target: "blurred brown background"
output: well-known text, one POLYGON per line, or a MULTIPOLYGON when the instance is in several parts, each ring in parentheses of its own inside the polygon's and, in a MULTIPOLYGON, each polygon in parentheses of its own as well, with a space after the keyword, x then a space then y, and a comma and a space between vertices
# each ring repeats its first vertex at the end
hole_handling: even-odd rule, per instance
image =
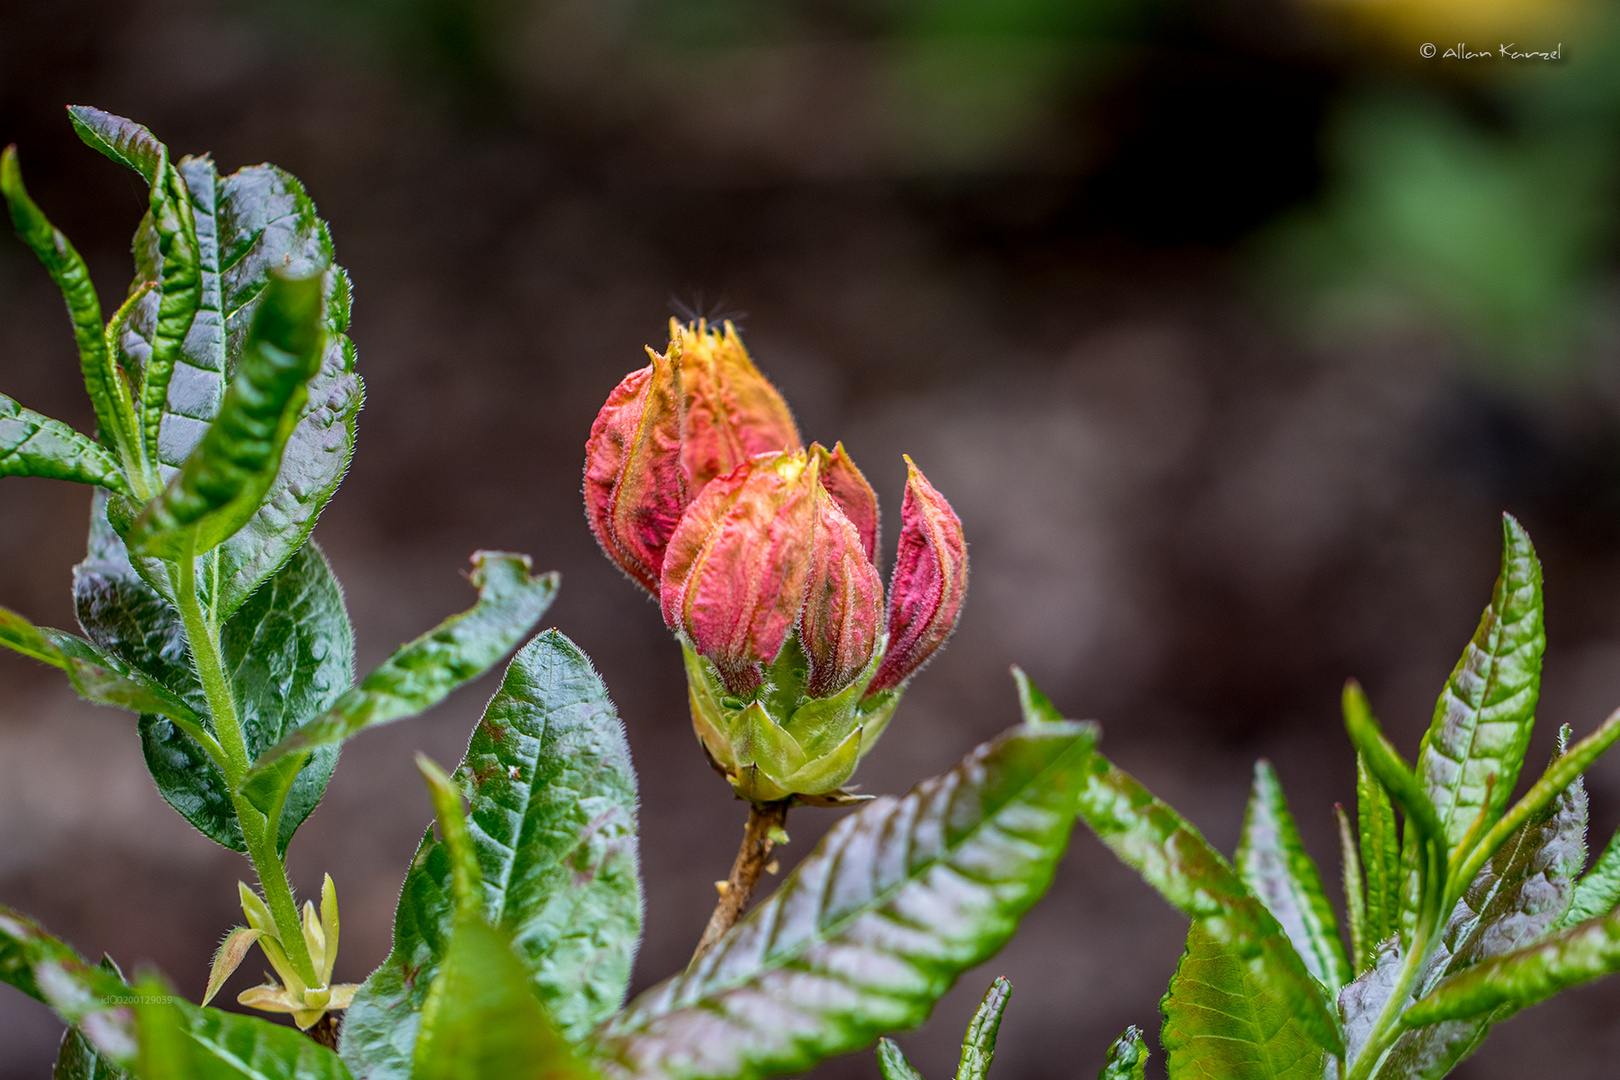
MULTIPOLYGON (((0 143, 17 142, 34 196, 86 254, 106 301, 122 296, 144 195, 137 180, 76 142, 61 106, 89 103, 144 121, 178 153, 210 150, 225 168, 271 159, 305 180, 357 285, 354 330, 369 395, 353 472, 317 529, 352 603, 362 672, 473 596, 459 574, 479 546, 526 551, 565 577, 551 620, 591 652, 616 697, 641 771, 647 927, 636 990, 680 967, 699 933, 745 816, 704 764, 687 725, 680 662, 656 612, 595 550, 579 502, 581 448, 596 408, 674 312, 736 317, 761 367, 784 389, 808 438, 844 440, 882 495, 892 539, 907 451, 961 512, 975 570, 960 633, 921 678, 860 778, 870 791, 900 790, 1017 720, 1008 664, 1021 663, 1069 714, 1102 719, 1109 753, 1231 850, 1256 756, 1276 763, 1317 861, 1337 881, 1330 804, 1354 799, 1336 695, 1355 674, 1408 754, 1490 591, 1503 509, 1522 517, 1545 560, 1550 640, 1536 761, 1564 721, 1585 732, 1620 702, 1620 377, 1614 269, 1620 42, 1609 8, 1508 1, 1311 6, 1300 0, 6 0, 0 8, 0 143), (1563 49, 1563 62, 1423 60, 1420 45, 1457 43, 1563 49)), ((80 704, 52 670, 0 655, 0 901, 32 912, 86 953, 158 966, 196 996, 248 864, 189 831, 149 783, 129 716, 80 704)), ((1052 890, 1005 951, 957 989, 903 1046, 929 1077, 948 1076, 965 1019, 994 973, 1015 983, 995 1068, 1002 1080, 1088 1077, 1125 1024, 1157 1030, 1157 1001, 1178 959, 1185 923, 1081 830, 1052 890)), ((430 810, 410 762, 416 748, 454 763, 495 679, 489 677, 425 717, 356 739, 291 856, 306 894, 331 869, 344 901, 343 979, 359 981, 386 954, 397 887, 430 810)), ((59 299, 20 243, 0 242, 0 390, 88 431, 91 421, 59 299)), ((72 625, 68 570, 82 554, 88 491, 11 478, 0 484, 0 601, 45 624, 72 625)), ((1612 1077, 1620 1040, 1620 982, 1567 994, 1502 1027, 1459 1077, 1612 1077)), ((42 1007, 0 991, 0 1079, 46 1076, 61 1031, 42 1007)), ((1620 758, 1591 775, 1595 847, 1620 820, 1620 758)), ((806 852, 832 812, 797 811, 789 860, 806 852)), ((818 1078, 877 1076, 865 1052, 821 1067, 818 1078)))

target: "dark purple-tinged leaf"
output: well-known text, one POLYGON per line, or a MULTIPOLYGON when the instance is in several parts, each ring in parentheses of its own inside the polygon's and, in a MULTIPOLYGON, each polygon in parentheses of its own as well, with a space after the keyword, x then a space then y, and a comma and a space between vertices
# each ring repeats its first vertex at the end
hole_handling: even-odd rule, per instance
POLYGON ((1010 937, 1020 916, 1045 890, 1073 825, 1076 799, 1097 734, 1092 726, 1052 722, 1020 727, 972 752, 953 771, 921 783, 905 796, 879 798, 837 823, 775 892, 685 971, 644 993, 596 1033, 597 1066, 612 1077, 749 1080, 808 1068, 820 1059, 867 1045, 877 1034, 919 1023, 962 971, 982 961, 1010 937))
POLYGON ((1306 852, 1277 777, 1269 762, 1262 760, 1256 763, 1252 789, 1235 864, 1242 879, 1282 926, 1310 973, 1334 994, 1354 976, 1339 935, 1335 913, 1325 893, 1319 872, 1306 852))

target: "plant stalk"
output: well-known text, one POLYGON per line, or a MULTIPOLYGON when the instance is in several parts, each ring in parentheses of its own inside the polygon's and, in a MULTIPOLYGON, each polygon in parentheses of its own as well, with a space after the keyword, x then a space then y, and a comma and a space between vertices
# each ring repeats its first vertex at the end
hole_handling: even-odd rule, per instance
POLYGON ((194 552, 188 543, 171 576, 194 665, 206 697, 224 759, 221 763, 249 857, 254 867, 283 948, 299 977, 310 987, 319 985, 287 874, 267 819, 238 790, 252 764, 228 677, 221 659, 217 628, 204 615, 196 593, 194 552))
POLYGON ((760 876, 768 864, 776 843, 774 835, 783 829, 791 799, 765 803, 751 803, 745 834, 729 876, 722 889, 720 898, 692 958, 692 964, 703 956, 711 946, 740 920, 750 901, 760 876))

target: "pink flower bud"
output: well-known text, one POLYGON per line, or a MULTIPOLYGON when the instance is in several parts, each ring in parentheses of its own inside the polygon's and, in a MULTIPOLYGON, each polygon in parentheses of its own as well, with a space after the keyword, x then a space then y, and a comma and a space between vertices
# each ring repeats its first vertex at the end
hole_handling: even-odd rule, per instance
POLYGON ((691 498, 695 500, 711 481, 732 472, 740 463, 758 454, 801 449, 802 443, 790 411, 780 394, 753 364, 732 324, 727 321, 722 331, 714 331, 703 321, 683 326, 671 320, 671 343, 680 347, 680 378, 684 399, 685 418, 682 433, 682 454, 691 498))
POLYGON ((902 528, 896 562, 891 578, 888 605, 889 641, 885 655, 866 692, 867 696, 899 686, 943 644, 955 627, 967 586, 967 556, 961 523, 947 501, 931 485, 907 456, 908 480, 902 508, 902 528))
POLYGON ((733 471, 710 482, 688 508, 671 538, 664 560, 661 584, 662 611, 667 625, 686 634, 696 652, 714 663, 729 693, 744 699, 754 694, 763 682, 763 667, 776 659, 804 604, 811 522, 818 485, 816 464, 803 449, 749 458, 733 471))
MULTIPOLYGON (((799 641, 810 663, 805 691, 812 698, 829 698, 852 682, 865 669, 877 645, 883 597, 881 577, 866 551, 858 528, 841 509, 835 496, 825 485, 816 492, 809 550, 809 565, 804 607, 798 623, 799 641)), ((817 444, 811 451, 825 456, 827 452, 817 444)))
POLYGON ((659 593, 660 572, 666 549, 689 499, 681 462, 681 389, 678 368, 680 347, 674 342, 663 356, 647 349, 652 364, 629 374, 610 395, 596 419, 588 441, 584 486, 588 522, 605 552, 624 572, 654 595, 659 593))
POLYGON ((880 528, 879 508, 875 492, 839 442, 831 452, 818 444, 812 445, 812 452, 818 456, 821 482, 837 501, 844 514, 856 527, 867 559, 874 562, 879 544, 880 528))

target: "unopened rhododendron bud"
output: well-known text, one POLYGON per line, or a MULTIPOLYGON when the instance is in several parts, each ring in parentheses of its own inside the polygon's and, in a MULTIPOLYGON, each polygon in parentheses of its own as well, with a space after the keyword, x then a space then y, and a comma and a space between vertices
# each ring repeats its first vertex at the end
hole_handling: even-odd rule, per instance
POLYGON ((841 444, 804 448, 785 402, 753 364, 729 322, 720 333, 701 323, 672 327, 669 348, 616 387, 598 418, 587 447, 585 495, 589 520, 607 555, 659 599, 666 623, 677 633, 685 658, 694 728, 712 761, 742 796, 760 803, 790 798, 836 802, 851 797, 841 789, 891 718, 907 679, 949 637, 960 609, 966 582, 966 553, 959 520, 911 461, 899 553, 886 606, 878 567, 879 515, 876 494, 841 444))

